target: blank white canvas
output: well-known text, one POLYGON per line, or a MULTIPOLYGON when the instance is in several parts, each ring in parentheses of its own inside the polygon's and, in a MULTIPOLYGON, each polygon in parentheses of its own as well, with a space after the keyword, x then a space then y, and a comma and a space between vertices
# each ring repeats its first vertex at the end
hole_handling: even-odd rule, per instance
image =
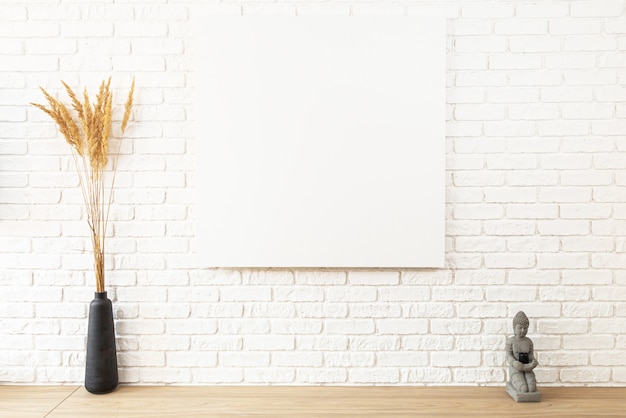
POLYGON ((197 216, 197 250, 201 267, 335 267, 378 268, 442 267, 444 263, 444 208, 445 22, 444 18, 380 17, 219 17, 198 19, 195 35, 196 94, 195 115, 197 122, 196 159, 197 216))

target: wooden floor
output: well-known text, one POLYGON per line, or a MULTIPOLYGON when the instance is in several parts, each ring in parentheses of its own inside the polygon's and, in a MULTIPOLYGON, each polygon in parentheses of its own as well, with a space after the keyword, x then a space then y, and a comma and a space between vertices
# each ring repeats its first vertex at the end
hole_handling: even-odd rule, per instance
POLYGON ((104 395, 92 395, 79 386, 0 386, 0 417, 124 417, 293 417, 454 417, 626 417, 626 388, 541 388, 542 403, 515 403, 502 388, 468 387, 285 387, 139 387, 135 386, 119 387, 115 392, 104 395))

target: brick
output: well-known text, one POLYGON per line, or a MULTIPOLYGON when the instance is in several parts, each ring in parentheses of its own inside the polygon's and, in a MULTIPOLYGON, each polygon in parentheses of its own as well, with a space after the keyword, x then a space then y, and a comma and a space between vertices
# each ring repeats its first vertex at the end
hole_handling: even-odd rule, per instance
POLYGON ((566 287, 562 286, 557 287, 545 287, 539 289, 539 300, 544 301, 586 301, 590 299, 590 291, 587 287, 569 286, 566 287))
POLYGON ((326 333, 331 334, 349 335, 368 334, 373 334, 376 328, 374 321, 365 319, 348 319, 344 320, 338 319, 332 319, 324 321, 324 329, 326 333))
POLYGON ((547 204, 513 204, 511 205, 507 205, 506 214, 507 217, 513 219, 554 219, 558 217, 559 212, 559 208, 557 205, 547 204))
POLYGON ((562 272, 562 283, 566 285, 609 285, 613 283, 612 275, 610 270, 574 270, 570 271, 566 270, 562 272))
POLYGON ((270 368, 247 368, 244 373, 244 381, 252 383, 273 384, 280 383, 290 383, 295 381, 295 370, 291 368, 282 368, 272 367, 270 368))
POLYGON ((537 323, 537 332, 544 334, 548 334, 552 335, 557 334, 582 334, 587 333, 589 329, 588 322, 586 319, 574 319, 569 318, 565 319, 540 319, 537 323))
POLYGON ((505 52, 507 47, 507 41, 505 37, 481 36, 471 36, 473 37, 458 38, 455 42, 455 51, 459 53, 472 53, 505 52))
MULTIPOLYGON (((508 278, 507 283, 511 285, 557 285, 560 281, 560 275, 558 271, 547 271, 543 270, 539 271, 529 271, 520 270, 516 271, 510 271, 508 274, 508 278)), ((536 256, 539 257, 541 253, 536 256)))
POLYGON ((599 368, 598 367, 591 369, 565 368, 560 370, 560 380, 565 383, 577 382, 580 383, 595 383, 608 382, 611 374, 611 368, 599 368))
POLYGON ((596 58, 594 53, 584 53, 563 52, 553 55, 547 55, 544 60, 545 69, 590 69, 596 67, 596 58))
MULTIPOLYGON (((328 352, 333 351, 345 351, 348 347, 348 338, 345 336, 296 336, 296 345, 299 350, 319 350, 328 352)), ((351 349, 358 349, 359 345, 351 345, 351 349)), ((363 338, 369 338, 368 336, 363 338)))
POLYGON ((383 335, 387 334, 398 335, 423 334, 427 332, 428 328, 428 321, 421 319, 382 319, 376 321, 376 326, 378 333, 383 335))
MULTIPOLYGON (((408 318, 449 318, 454 316, 454 307, 452 303, 446 301, 442 302, 427 302, 404 304, 402 308, 403 317, 408 318)), ((387 315, 388 318, 392 318, 392 315, 387 315)), ((400 318, 400 315, 395 316, 400 318)))
POLYGON ((348 275, 348 280, 351 285, 367 285, 371 286, 390 285, 394 285, 399 283, 399 272, 384 272, 364 271, 360 272, 356 272, 350 272, 348 275))
POLYGON ((478 4, 469 4, 462 7, 461 12, 461 16, 464 18, 472 18, 495 19, 508 18, 513 16, 515 12, 515 9, 513 5, 492 4, 488 5, 478 4))
POLYGON ((258 351, 270 351, 293 350, 295 347, 295 340, 293 336, 280 336, 273 335, 269 336, 245 336, 243 342, 243 347, 245 350, 258 351))
POLYGON ((363 383, 383 383, 390 384, 399 382, 399 370, 394 367, 392 368, 353 368, 349 369, 349 374, 348 378, 349 382, 354 384, 363 383))
POLYGON ((616 49, 617 44, 615 39, 613 37, 597 35, 586 35, 588 36, 581 35, 577 36, 568 36, 563 41, 563 51, 607 51, 616 49))
POLYGON ((548 27, 548 23, 546 20, 538 19, 509 19, 505 20, 496 21, 494 28, 494 33, 497 35, 538 35, 547 33, 548 27))
POLYGON ((318 384, 346 383, 348 378, 346 368, 301 368, 297 370, 296 377, 298 381, 303 383, 318 384))
POLYGON ((551 3, 535 3, 533 4, 518 4, 515 9, 515 14, 517 17, 528 18, 536 18, 559 17, 566 17, 569 12, 569 8, 567 4, 551 3))
POLYGON ((431 353, 431 365, 435 367, 475 367, 480 365, 481 361, 481 355, 479 351, 474 352, 468 351, 458 352, 454 351, 452 352, 441 351, 437 352, 431 353))
POLYGON ((430 291, 428 287, 414 286, 404 286, 400 287, 384 287, 379 289, 379 300, 382 301, 426 301, 430 299, 430 291))
POLYGON ((492 237, 485 238, 481 237, 457 237, 455 240, 455 250, 458 252, 497 252, 504 251, 505 247, 505 240, 497 240, 492 237))
POLYGON ((588 102, 592 100, 592 92, 591 88, 577 87, 571 87, 567 86, 565 87, 543 87, 541 91, 541 101, 546 102, 588 102))
POLYGON ((502 271, 492 270, 487 271, 483 270, 476 271, 472 270, 456 270, 454 283, 458 285, 489 285, 504 284, 506 274, 502 271))
POLYGON ((436 301, 476 301, 483 300, 483 293, 482 289, 478 288, 468 287, 448 287, 442 288, 437 288, 433 289, 433 294, 432 298, 436 301))
POLYGON ((599 2, 587 1, 572 3, 570 10, 571 17, 605 17, 620 16, 623 11, 623 3, 619 1, 608 1, 597 3, 599 2))
POLYGON ((244 377, 243 369, 232 367, 224 367, 220 365, 219 367, 201 368, 196 368, 192 370, 193 375, 189 379, 193 379, 194 382, 212 384, 229 383, 233 384, 242 382, 244 377))
POLYGON ((534 287, 522 286, 518 286, 514 287, 510 287, 488 288, 486 291, 486 301, 503 302, 532 301, 536 300, 537 292, 534 287))
POLYGON ((600 33, 602 30, 602 20, 585 18, 586 19, 557 19, 549 21, 549 32, 553 35, 573 35, 596 34, 600 33))
POLYGON ((166 22, 152 21, 115 21, 115 35, 118 37, 136 37, 140 38, 151 37, 166 37, 168 33, 168 27, 166 22))
POLYGON ((273 352, 271 355, 271 361, 272 367, 320 367, 323 365, 332 367, 332 364, 325 364, 322 353, 318 352, 273 352))
POLYGON ((429 361, 428 353, 424 352, 383 352, 376 355, 376 365, 384 367, 409 367, 424 366, 428 365, 429 361))
POLYGON ((562 117, 565 119, 608 119, 614 116, 614 106, 609 104, 593 104, 588 103, 584 104, 563 104, 561 107, 562 117))
POLYGON ((349 309, 349 316, 353 318, 397 318, 401 316, 402 311, 401 307, 396 304, 382 304, 378 303, 364 304, 363 303, 357 304, 351 303, 349 309))
POLYGON ((492 21, 485 19, 458 19, 450 21, 449 33, 454 36, 458 36, 481 35, 488 35, 492 33, 492 28, 493 26, 492 21))

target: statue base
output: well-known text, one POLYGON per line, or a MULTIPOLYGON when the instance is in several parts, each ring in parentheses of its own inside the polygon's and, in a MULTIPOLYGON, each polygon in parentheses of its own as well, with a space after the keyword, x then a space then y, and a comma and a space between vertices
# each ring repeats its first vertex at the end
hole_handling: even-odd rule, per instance
POLYGON ((507 393, 517 402, 540 402, 541 398, 541 394, 539 391, 531 392, 518 392, 513 386, 510 382, 507 382, 506 389, 507 393))

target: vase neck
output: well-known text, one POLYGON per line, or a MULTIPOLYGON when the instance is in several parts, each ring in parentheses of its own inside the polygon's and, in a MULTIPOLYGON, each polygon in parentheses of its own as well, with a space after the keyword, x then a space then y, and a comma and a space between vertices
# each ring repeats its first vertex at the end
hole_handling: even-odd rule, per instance
POLYGON ((105 291, 103 292, 95 292, 94 295, 94 299, 107 299, 107 292, 105 291))

